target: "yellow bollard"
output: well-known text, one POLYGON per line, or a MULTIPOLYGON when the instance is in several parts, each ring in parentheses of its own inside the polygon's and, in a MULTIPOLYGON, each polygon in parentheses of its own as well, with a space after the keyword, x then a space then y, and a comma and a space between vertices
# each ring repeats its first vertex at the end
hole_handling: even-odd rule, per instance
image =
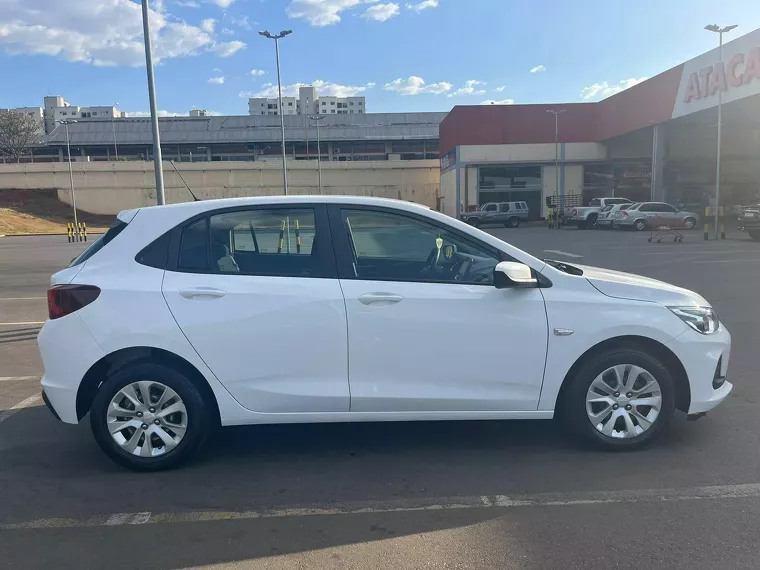
POLYGON ((299 220, 295 220, 295 229, 296 245, 297 253, 301 254, 301 248, 300 227, 299 220))
POLYGON ((724 211, 724 207, 720 205, 719 210, 720 232, 720 237, 721 239, 725 239, 725 232, 724 211))
POLYGON ((281 224, 281 227, 279 237, 277 253, 281 253, 283 247, 284 235, 286 224, 285 220, 283 220, 281 224))
POLYGON ((710 212, 710 208, 709 206, 705 208, 704 225, 704 240, 708 240, 709 238, 709 222, 710 212))
POLYGON ((83 232, 83 236, 84 240, 83 241, 87 242, 87 232, 86 223, 83 222, 82 224, 83 232))

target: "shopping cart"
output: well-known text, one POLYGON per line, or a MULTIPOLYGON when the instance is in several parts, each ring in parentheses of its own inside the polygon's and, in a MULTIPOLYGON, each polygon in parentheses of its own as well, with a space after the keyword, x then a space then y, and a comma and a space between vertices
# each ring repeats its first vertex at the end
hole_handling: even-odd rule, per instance
POLYGON ((656 241, 658 243, 662 243, 663 239, 668 239, 672 237, 672 242, 681 243, 684 238, 684 234, 673 230, 672 226, 667 222, 669 221, 663 219, 653 218, 650 223, 651 227, 650 234, 648 242, 656 241))

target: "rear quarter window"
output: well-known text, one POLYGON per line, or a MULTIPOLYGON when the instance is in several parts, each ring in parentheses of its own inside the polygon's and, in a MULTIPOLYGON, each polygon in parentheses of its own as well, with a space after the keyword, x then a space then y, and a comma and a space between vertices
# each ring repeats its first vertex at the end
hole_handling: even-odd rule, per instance
POLYGON ((68 267, 73 267, 81 264, 85 262, 109 243, 114 239, 126 228, 128 224, 122 221, 117 219, 111 227, 78 256, 74 258, 68 267))

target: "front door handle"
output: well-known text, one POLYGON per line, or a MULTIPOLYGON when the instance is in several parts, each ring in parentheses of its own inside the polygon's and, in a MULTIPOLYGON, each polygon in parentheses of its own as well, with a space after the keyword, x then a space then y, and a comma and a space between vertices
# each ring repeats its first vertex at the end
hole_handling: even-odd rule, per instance
POLYGON ((195 288, 191 288, 180 290, 179 294, 187 299, 201 299, 205 298, 207 299, 220 298, 225 296, 226 292, 220 289, 209 287, 197 287, 195 288))
POLYGON ((402 296, 395 294, 383 292, 374 292, 372 293, 366 293, 361 295, 357 298, 359 302, 365 305, 378 304, 386 305, 398 303, 403 300, 402 296))

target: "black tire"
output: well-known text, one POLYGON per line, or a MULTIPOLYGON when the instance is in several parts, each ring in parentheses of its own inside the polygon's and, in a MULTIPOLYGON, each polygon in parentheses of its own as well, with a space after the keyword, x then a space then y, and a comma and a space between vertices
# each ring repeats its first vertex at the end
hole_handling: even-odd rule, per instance
POLYGON ((504 223, 505 227, 511 228, 515 228, 519 227, 520 223, 520 219, 517 217, 512 216, 504 223))
POLYGON ((747 232, 751 239, 756 240, 760 240, 760 230, 751 230, 747 232))
POLYGON ((642 231, 646 229, 647 225, 646 226, 646 221, 642 219, 641 219, 634 221, 633 228, 637 231, 642 231))
POLYGON ((591 214, 587 219, 587 226, 593 228, 595 228, 597 223, 598 218, 598 214, 591 214))
POLYGON ((614 349, 593 357, 580 367, 574 378, 568 379, 571 383, 567 388, 562 404, 561 416, 567 423, 569 428, 583 440, 598 447, 611 450, 628 450, 637 449, 654 441, 667 427, 674 413, 675 407, 675 394, 674 383, 671 373, 656 357, 636 347, 614 349), (660 386, 662 402, 659 414, 650 427, 639 435, 628 438, 615 438, 603 434, 593 425, 587 414, 586 407, 586 395, 593 381, 603 372, 609 368, 620 364, 628 364, 641 367, 654 377, 660 386))
POLYGON ((686 229, 692 229, 694 228, 696 224, 696 220, 690 217, 683 220, 683 227, 686 229))
POLYGON ((467 218, 467 223, 472 226, 478 228, 480 224, 478 219, 476 218, 469 218, 468 220, 467 218))
POLYGON ((122 368, 104 381, 94 398, 90 413, 91 428, 96 441, 105 454, 118 464, 136 471, 158 471, 174 468, 188 460, 195 454, 211 430, 209 403, 205 402, 200 391, 191 381, 178 371, 160 364, 144 362, 122 368), (106 416, 111 400, 125 385, 142 380, 149 380, 162 383, 176 392, 185 405, 187 412, 187 429, 182 439, 174 449, 155 457, 141 457, 128 453, 115 442, 108 429, 106 416))

